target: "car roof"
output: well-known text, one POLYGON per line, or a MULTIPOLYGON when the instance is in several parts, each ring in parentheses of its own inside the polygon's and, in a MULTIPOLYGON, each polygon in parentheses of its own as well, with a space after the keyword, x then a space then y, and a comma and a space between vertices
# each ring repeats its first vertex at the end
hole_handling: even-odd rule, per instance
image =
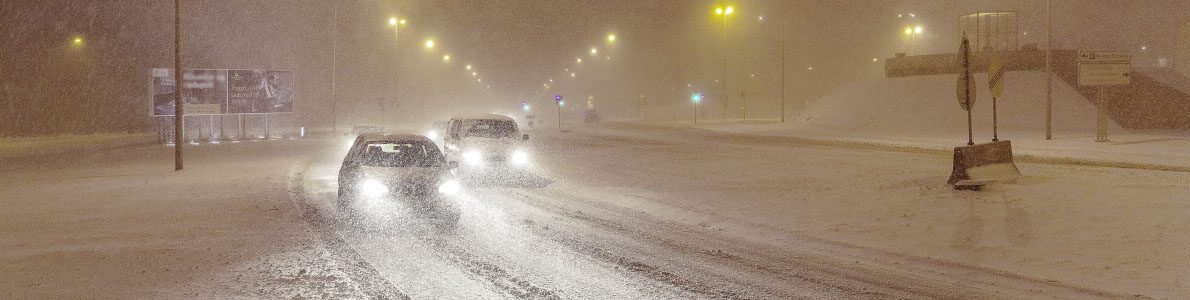
POLYGON ((391 141, 395 142, 410 141, 421 141, 432 142, 430 139, 424 136, 415 134, 410 134, 400 133, 398 134, 364 134, 360 135, 364 140, 365 142, 370 141, 391 141))
POLYGON ((504 115, 496 114, 489 114, 485 113, 483 114, 461 114, 452 116, 452 120, 455 119, 465 119, 488 120, 499 120, 514 121, 512 118, 504 115))

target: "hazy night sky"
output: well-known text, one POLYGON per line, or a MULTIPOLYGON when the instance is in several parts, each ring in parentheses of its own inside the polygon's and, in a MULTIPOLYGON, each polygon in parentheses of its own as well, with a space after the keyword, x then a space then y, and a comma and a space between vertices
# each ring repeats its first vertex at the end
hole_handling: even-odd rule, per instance
MULTIPOLYGON (((722 22, 712 11, 721 1, 632 0, 568 1, 464 1, 340 1, 338 25, 334 21, 334 2, 307 0, 183 0, 183 68, 229 68, 295 70, 298 77, 298 121, 319 124, 329 120, 331 65, 337 65, 337 88, 344 115, 363 113, 372 99, 396 96, 408 108, 417 103, 458 105, 477 104, 498 109, 524 101, 543 101, 553 94, 592 95, 607 101, 647 94, 654 99, 681 99, 686 83, 707 92, 716 92, 714 81, 722 76, 722 22), (407 18, 397 48, 389 17, 407 18), (461 67, 473 63, 486 81, 478 84, 461 67), (421 46, 425 39, 434 38, 438 45, 432 52, 421 46), (576 81, 564 81, 568 68, 577 73, 576 81), (615 32, 618 40, 609 48, 605 38, 615 32), (449 51, 453 59, 448 66, 439 58, 449 51), (557 80, 550 91, 541 86, 549 79, 557 80), (590 47, 599 47, 599 58, 588 55, 590 47), (337 56, 331 55, 337 29, 337 56), (588 61, 578 66, 574 61, 580 57, 588 61)), ((49 1, 6 1, 0 5, 0 34, 7 41, 0 46, 0 79, 4 79, 4 108, 10 122, 30 122, 74 102, 87 101, 92 113, 52 113, 60 122, 142 130, 148 122, 147 74, 152 67, 172 67, 172 1, 49 1), (85 39, 83 47, 71 46, 75 36, 85 39), (96 111, 116 117, 89 116, 96 111)), ((925 28, 913 54, 950 52, 957 48, 957 17, 968 12, 998 10, 1016 11, 1020 14, 1021 44, 1036 43, 1044 49, 1045 1, 855 1, 734 1, 735 13, 730 20, 729 88, 733 95, 745 89, 754 98, 777 97, 782 7, 785 14, 789 99, 799 103, 827 93, 841 82, 866 74, 879 74, 880 66, 871 58, 886 58, 907 48, 903 27, 919 24, 925 28), (916 18, 896 17, 913 12, 916 18)), ((1148 49, 1137 58, 1154 60, 1174 55, 1174 28, 1186 22, 1190 1, 1054 0, 1055 49, 1138 50, 1141 45, 1148 49)), ((77 126, 40 131, 75 131, 77 126)), ((448 107, 430 113, 449 113, 448 107)))

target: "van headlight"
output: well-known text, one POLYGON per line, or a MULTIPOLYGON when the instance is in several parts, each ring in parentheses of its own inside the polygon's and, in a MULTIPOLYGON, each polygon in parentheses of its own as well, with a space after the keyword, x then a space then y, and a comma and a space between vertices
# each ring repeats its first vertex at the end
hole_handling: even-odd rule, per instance
POLYGON ((463 154, 463 158, 465 162, 471 165, 476 166, 481 165, 483 161, 483 154, 478 151, 469 151, 463 154))
POLYGON ((450 179, 452 180, 447 180, 441 184, 438 188, 438 193, 446 195, 453 195, 458 194, 461 190, 461 186, 457 180, 450 179))
POLYGON ((380 196, 385 194, 389 192, 389 188, 379 181, 375 179, 367 179, 360 184, 359 188, 361 193, 366 196, 373 197, 380 196))
POLYGON ((513 152, 510 159, 511 163, 518 165, 524 165, 528 163, 528 155, 526 152, 518 150, 518 151, 513 152))

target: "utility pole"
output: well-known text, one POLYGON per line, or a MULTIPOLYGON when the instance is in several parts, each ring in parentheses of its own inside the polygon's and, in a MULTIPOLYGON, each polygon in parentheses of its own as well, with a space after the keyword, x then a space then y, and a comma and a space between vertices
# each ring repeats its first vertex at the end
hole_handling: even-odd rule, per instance
POLYGON ((1047 0, 1047 39, 1046 62, 1046 94, 1047 98, 1046 107, 1046 140, 1052 140, 1052 68, 1051 64, 1052 56, 1052 19, 1051 12, 1052 6, 1050 0, 1047 0))
POLYGON ((182 100, 182 75, 180 49, 180 6, 181 0, 175 0, 175 58, 175 126, 174 130, 175 150, 175 171, 179 171, 183 169, 183 153, 182 155, 183 140, 182 135, 184 134, 183 125, 184 110, 182 100))
POLYGON ((337 19, 338 13, 338 1, 334 1, 334 21, 332 37, 332 85, 331 89, 332 95, 332 135, 337 133, 337 95, 336 91, 337 69, 337 27, 338 23, 337 19))

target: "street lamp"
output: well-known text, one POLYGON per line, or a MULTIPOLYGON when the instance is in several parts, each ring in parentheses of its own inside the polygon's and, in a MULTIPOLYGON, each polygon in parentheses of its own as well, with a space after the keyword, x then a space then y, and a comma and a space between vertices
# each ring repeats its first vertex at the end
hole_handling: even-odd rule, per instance
POLYGON ((448 54, 443 56, 443 61, 445 62, 449 62, 450 60, 450 55, 448 54))
POLYGON ((473 67, 469 64, 465 66, 466 71, 467 70, 471 70, 472 68, 473 67))
POLYGON ((607 38, 609 42, 613 42, 617 39, 616 38, 615 34, 609 34, 607 38))
POLYGON ((436 43, 432 40, 427 40, 425 43, 425 47, 428 48, 433 48, 435 44, 436 43))
POLYGON ((910 37, 910 46, 907 52, 910 53, 914 50, 916 36, 922 34, 922 27, 919 25, 912 27, 906 27, 904 33, 910 37))
POLYGON ((715 13, 723 16, 723 50, 722 73, 723 80, 721 82, 721 91, 724 99, 720 102, 723 104, 722 120, 726 119, 727 104, 730 98, 726 88, 728 47, 728 17, 733 11, 733 7, 729 6, 725 8, 717 8, 715 13))
POLYGON ((580 58, 576 58, 576 63, 582 63, 582 59, 580 58))
POLYGON ((597 48, 591 48, 590 51, 591 55, 597 55, 597 48))
POLYGON ((73 40, 73 45, 77 46, 81 46, 83 43, 83 39, 80 37, 75 37, 73 40))

